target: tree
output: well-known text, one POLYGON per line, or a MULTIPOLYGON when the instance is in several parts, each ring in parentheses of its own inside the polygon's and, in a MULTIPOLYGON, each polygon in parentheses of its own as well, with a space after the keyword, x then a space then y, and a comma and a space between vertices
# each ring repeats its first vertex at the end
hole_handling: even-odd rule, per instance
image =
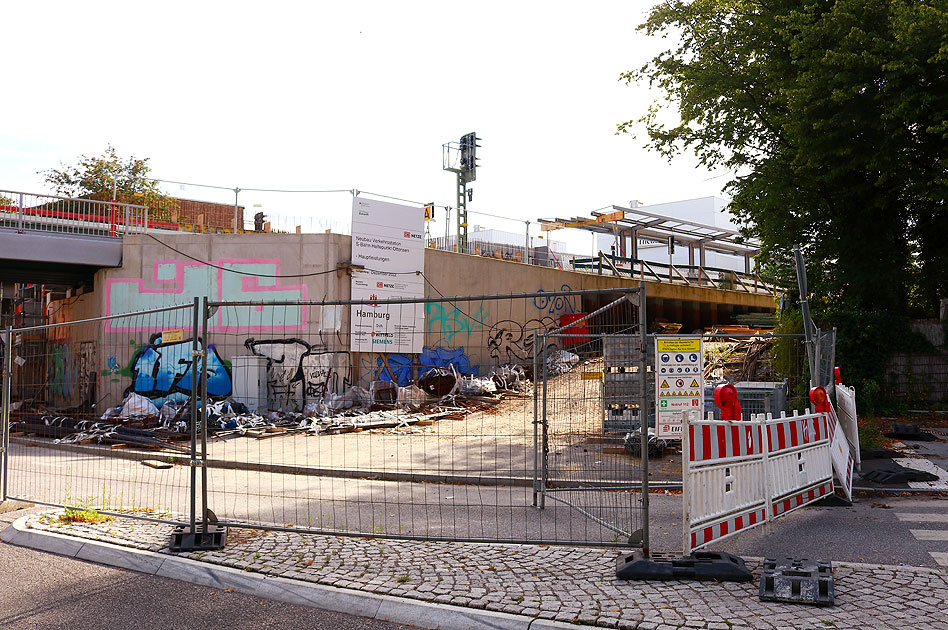
POLYGON ((166 213, 174 208, 174 200, 161 192, 157 181, 149 177, 150 167, 148 158, 141 159, 132 157, 126 159, 119 156, 110 144, 101 156, 80 156, 76 165, 61 164, 61 169, 50 169, 39 172, 58 194, 71 197, 84 197, 99 200, 112 200, 114 189, 115 199, 122 203, 145 205, 157 210, 159 215, 166 213))
POLYGON ((790 248, 797 241, 805 248, 812 288, 829 303, 908 314, 913 308, 929 311, 948 293, 948 141, 948 5, 942 0, 667 0, 654 7, 640 29, 651 35, 671 35, 678 43, 636 70, 621 75, 627 83, 645 81, 663 92, 667 104, 655 104, 639 119, 618 125, 621 132, 643 124, 648 136, 647 146, 670 158, 685 150, 692 150, 704 166, 727 169, 733 176, 725 188, 732 196, 730 207, 746 235, 762 240, 761 262, 779 275, 793 278, 790 248), (667 123, 670 105, 677 105, 677 120, 667 123))

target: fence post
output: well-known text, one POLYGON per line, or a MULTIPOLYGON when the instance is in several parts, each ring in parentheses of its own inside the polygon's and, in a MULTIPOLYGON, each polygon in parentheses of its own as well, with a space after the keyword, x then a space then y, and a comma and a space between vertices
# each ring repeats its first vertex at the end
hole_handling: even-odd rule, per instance
POLYGON ((646 290, 644 281, 639 283, 639 328, 641 343, 641 357, 640 361, 641 379, 643 389, 642 396, 642 407, 640 411, 640 448, 642 460, 642 504, 643 512, 642 535, 642 548, 644 557, 649 557, 649 489, 648 478, 649 472, 648 449, 649 400, 648 363, 648 347, 646 305, 646 290))
POLYGON ((537 379, 539 375, 537 353, 537 346, 535 342, 533 345, 533 381, 534 385, 533 389, 534 399, 533 428, 533 446, 534 450, 533 457, 533 505, 535 508, 538 504, 538 484, 539 450, 538 438, 539 424, 538 403, 539 389, 537 386, 537 379))
POLYGON ((548 428, 547 405, 548 385, 547 380, 547 345, 545 335, 540 335, 541 351, 541 365, 539 366, 542 372, 542 424, 541 447, 541 459, 542 463, 540 485, 540 508, 545 508, 545 499, 548 476, 548 428))
POLYGON ((203 343, 203 350, 201 356, 201 372, 200 383, 201 405, 201 472, 202 480, 201 484, 202 492, 202 533, 207 533, 208 529, 207 467, 207 420, 208 416, 207 407, 208 403, 207 388, 208 340, 207 336, 209 312, 208 299, 205 295, 202 299, 202 331, 201 339, 203 343))
POLYGON ((682 444, 681 448, 682 456, 682 509, 683 549, 682 556, 688 556, 692 551, 691 547, 690 524, 690 509, 689 498, 691 490, 690 475, 690 435, 691 411, 685 411, 682 415, 682 444))
POLYGON ((18 232, 23 232, 23 208, 24 206, 23 193, 19 193, 18 218, 18 232))
POLYGON ((12 326, 7 328, 4 338, 4 348, 3 363, 0 367, 0 411, 1 416, 0 421, 0 454, 2 458, 2 488, 0 488, 0 501, 7 501, 8 479, 9 439, 10 412, 12 404, 11 396, 12 363, 13 345, 12 326))
MULTIPOLYGON (((773 483, 770 473, 769 468, 770 442, 769 437, 769 425, 768 421, 774 417, 769 413, 758 414, 758 420, 761 432, 761 446, 762 468, 763 483, 765 495, 765 514, 764 523, 769 523, 772 517, 773 483)), ((750 419, 753 421, 753 414, 750 419)))
POLYGON ((190 477, 190 531, 193 537, 196 533, 196 518, 197 448, 198 394, 198 388, 196 374, 196 367, 200 354, 198 335, 199 327, 199 298, 194 296, 192 327, 192 369, 190 405, 191 409, 191 424, 190 477))

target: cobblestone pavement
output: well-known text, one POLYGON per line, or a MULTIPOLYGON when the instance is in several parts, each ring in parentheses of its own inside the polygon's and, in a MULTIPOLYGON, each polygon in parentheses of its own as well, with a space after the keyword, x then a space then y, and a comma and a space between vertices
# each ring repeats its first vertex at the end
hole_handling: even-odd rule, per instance
MULTIPOLYGON (((178 554, 197 560, 275 576, 394 596, 610 628, 653 630, 688 628, 713 630, 845 628, 858 629, 872 628, 948 630, 948 573, 941 569, 847 564, 835 564, 836 605, 828 608, 758 601, 759 562, 747 562, 756 575, 754 583, 662 582, 621 581, 614 579, 617 551, 596 548, 404 541, 327 536, 230 528, 226 547, 220 551, 178 554)), ((31 516, 30 527, 167 554, 171 525, 125 519, 101 524, 60 524, 54 512, 31 516)))

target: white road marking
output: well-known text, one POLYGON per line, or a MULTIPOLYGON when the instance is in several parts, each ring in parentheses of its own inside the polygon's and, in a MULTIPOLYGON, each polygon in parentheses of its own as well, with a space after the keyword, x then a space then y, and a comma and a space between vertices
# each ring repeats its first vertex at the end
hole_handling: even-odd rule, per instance
POLYGON ((932 541, 948 541, 948 530, 922 530, 910 529, 911 533, 919 540, 932 541))
POLYGON ((948 523, 948 513, 912 513, 896 512, 895 514, 901 521, 928 522, 941 522, 948 523))
POLYGON ((948 566, 948 552, 929 552, 938 564, 944 566, 948 566))
POLYGON ((942 509, 948 508, 948 499, 936 498, 932 498, 928 499, 924 498, 911 499, 893 498, 891 500, 887 499, 893 507, 930 507, 942 509))

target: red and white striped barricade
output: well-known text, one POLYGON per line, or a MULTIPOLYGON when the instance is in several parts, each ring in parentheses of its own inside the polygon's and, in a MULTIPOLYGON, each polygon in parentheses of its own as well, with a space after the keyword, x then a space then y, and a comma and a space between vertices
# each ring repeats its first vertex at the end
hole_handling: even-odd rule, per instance
POLYGON ((857 413, 855 389, 841 384, 837 384, 834 389, 836 397, 838 420, 849 443, 850 451, 857 469, 861 466, 861 460, 859 448, 857 413))
POLYGON ((827 415, 820 413, 773 418, 770 414, 753 416, 750 421, 714 420, 710 413, 707 420, 685 419, 683 446, 683 543, 685 555, 708 544, 770 521, 833 492, 833 473, 827 415))

